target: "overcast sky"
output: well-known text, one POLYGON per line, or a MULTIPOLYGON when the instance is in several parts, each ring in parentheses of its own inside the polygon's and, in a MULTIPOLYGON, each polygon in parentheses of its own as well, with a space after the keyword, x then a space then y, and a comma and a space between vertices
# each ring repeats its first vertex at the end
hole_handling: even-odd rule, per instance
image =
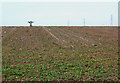
POLYGON ((102 25, 106 26, 110 26, 111 22, 111 14, 112 16, 113 21, 113 25, 117 26, 118 24, 118 2, 56 2, 52 1, 54 2, 8 2, 2 3, 2 26, 26 26, 30 25, 27 22, 27 21, 32 20, 34 21, 34 26, 64 26, 68 25, 68 21, 70 26, 83 26, 84 24, 84 18, 85 20, 85 25, 88 26, 102 26, 102 25))

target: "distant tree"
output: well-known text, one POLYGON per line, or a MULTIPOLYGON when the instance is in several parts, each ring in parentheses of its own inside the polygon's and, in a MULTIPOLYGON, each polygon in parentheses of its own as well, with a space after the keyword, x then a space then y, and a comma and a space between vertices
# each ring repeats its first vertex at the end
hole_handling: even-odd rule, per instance
POLYGON ((33 21, 28 21, 28 24, 29 22, 31 27, 33 22, 34 23, 33 21))

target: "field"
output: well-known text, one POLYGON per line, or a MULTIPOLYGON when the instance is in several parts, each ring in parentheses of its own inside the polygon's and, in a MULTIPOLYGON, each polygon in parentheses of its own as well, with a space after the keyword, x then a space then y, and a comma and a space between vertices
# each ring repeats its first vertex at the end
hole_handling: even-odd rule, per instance
POLYGON ((106 81, 104 80, 110 81, 114 81, 118 80, 118 27, 87 27, 61 26, 52 26, 36 27, 32 26, 34 27, 2 27, 2 77, 3 81, 13 81, 11 80, 18 81, 54 81, 54 80, 58 81, 62 81, 66 80, 68 81, 72 80, 77 81, 95 81, 99 80, 106 81))

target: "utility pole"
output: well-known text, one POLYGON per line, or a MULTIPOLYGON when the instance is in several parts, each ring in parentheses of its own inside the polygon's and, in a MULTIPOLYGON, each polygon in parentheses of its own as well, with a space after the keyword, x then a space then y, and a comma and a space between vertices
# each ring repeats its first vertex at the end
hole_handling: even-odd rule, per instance
POLYGON ((113 17, 111 13, 111 27, 113 24, 113 17))
POLYGON ((85 27, 85 17, 83 20, 83 24, 85 27))
POLYGON ((32 27, 32 23, 35 23, 32 21, 28 21, 29 24, 30 22, 30 27, 32 27))
POLYGON ((67 26, 69 26, 69 20, 67 20, 67 26))

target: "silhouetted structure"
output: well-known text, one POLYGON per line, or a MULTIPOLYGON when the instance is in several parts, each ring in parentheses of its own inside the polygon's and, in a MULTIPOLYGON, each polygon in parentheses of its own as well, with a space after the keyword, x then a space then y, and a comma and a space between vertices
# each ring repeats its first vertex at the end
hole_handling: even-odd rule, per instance
POLYGON ((30 22, 30 27, 33 25, 31 24, 35 22, 31 21, 28 21, 29 24, 30 22))

